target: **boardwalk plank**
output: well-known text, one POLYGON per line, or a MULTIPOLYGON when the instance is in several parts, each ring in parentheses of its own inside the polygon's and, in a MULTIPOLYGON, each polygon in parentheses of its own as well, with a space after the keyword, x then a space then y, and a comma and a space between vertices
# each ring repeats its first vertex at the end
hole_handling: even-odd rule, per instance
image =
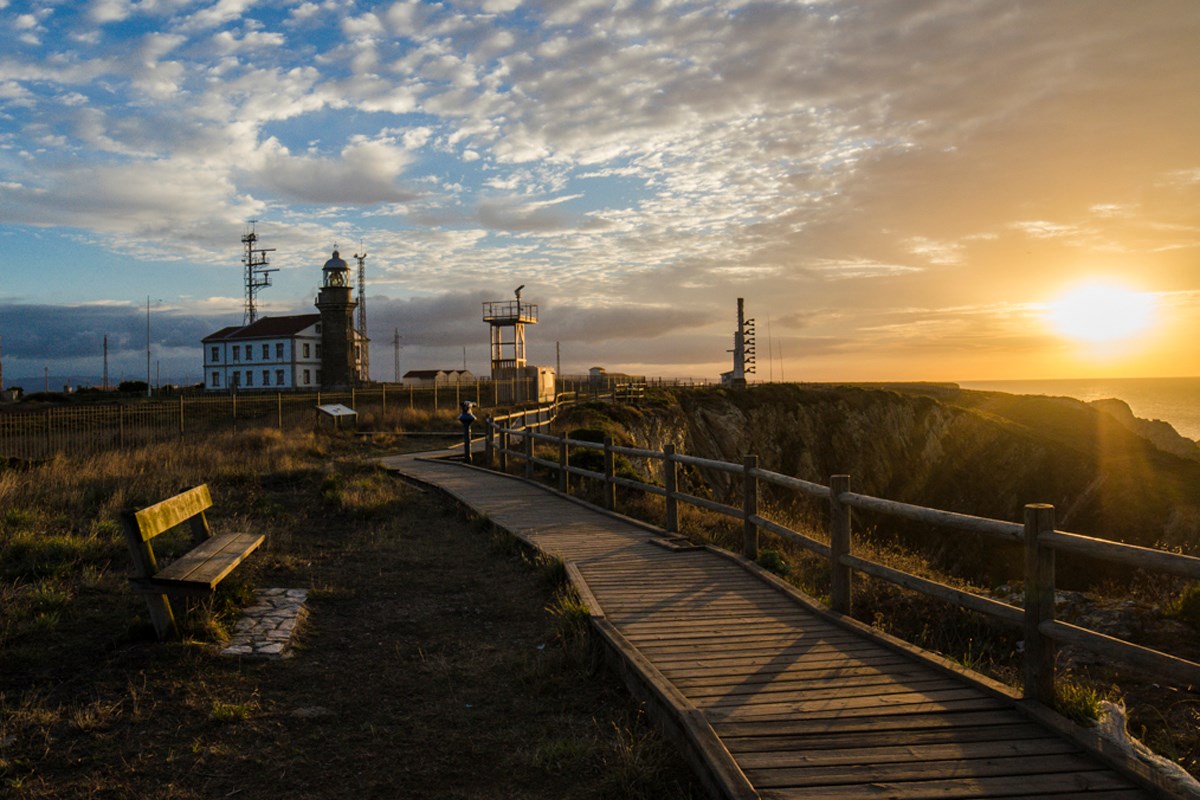
POLYGON ((866 765, 853 765, 807 768, 771 769, 747 768, 746 773, 757 788, 764 789, 809 786, 833 786, 881 782, 1026 777, 1033 775, 1078 776, 1080 784, 1089 785, 1097 777, 1111 777, 1111 773, 1098 768, 1091 759, 1072 755, 1048 755, 1005 758, 956 759, 930 762, 911 761, 900 764, 866 765))

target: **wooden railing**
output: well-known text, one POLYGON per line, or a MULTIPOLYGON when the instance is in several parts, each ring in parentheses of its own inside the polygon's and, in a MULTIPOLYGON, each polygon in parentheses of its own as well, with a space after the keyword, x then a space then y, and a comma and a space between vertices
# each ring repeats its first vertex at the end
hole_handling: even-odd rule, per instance
POLYGON ((617 486, 665 497, 665 531, 678 532, 680 502, 726 515, 742 523, 742 555, 751 560, 758 559, 759 531, 764 529, 828 561, 831 578, 830 609, 848 615, 852 607, 852 573, 857 571, 994 618, 1000 622, 1024 630, 1023 696, 1051 706, 1055 696, 1055 654, 1057 644, 1077 646, 1183 685, 1200 686, 1200 664, 1054 619, 1056 553, 1081 555, 1200 581, 1200 558, 1094 538, 1056 530, 1053 505, 1026 504, 1022 524, 938 510, 852 492, 850 475, 833 475, 828 486, 761 469, 756 455, 747 455, 741 464, 688 456, 667 445, 663 451, 617 446, 608 437, 601 443, 539 433, 553 416, 531 420, 518 414, 488 420, 485 439, 485 465, 507 470, 509 458, 523 461, 525 477, 533 478, 536 465, 557 472, 557 489, 569 492, 572 476, 600 482, 603 507, 615 511, 617 486), (853 508, 986 537, 1024 549, 1024 608, 922 578, 854 555, 851 515, 853 508), (824 501, 828 506, 827 544, 760 515, 758 507, 759 488, 764 483, 824 501), (677 473, 680 464, 739 476, 743 489, 740 507, 680 492, 677 473), (662 486, 615 475, 616 455, 662 461, 662 486), (571 450, 593 450, 603 453, 602 473, 570 465, 571 450), (534 452, 537 441, 557 449, 556 459, 542 458, 534 452))

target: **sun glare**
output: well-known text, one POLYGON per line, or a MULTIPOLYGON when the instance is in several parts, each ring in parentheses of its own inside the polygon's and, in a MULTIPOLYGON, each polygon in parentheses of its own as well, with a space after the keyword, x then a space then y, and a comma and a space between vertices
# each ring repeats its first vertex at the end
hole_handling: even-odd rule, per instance
POLYGON ((1152 324, 1154 313, 1154 295, 1128 289, 1114 284, 1090 283, 1071 290, 1050 304, 1047 318, 1063 336, 1089 343, 1105 343, 1125 340, 1147 329, 1152 324))

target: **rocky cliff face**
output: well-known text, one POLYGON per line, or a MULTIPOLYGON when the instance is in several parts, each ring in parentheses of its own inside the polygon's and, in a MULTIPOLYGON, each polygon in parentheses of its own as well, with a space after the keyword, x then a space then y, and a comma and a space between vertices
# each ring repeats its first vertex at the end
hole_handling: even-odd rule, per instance
POLYGON ((1127 403, 1118 399, 1092 400, 1089 405, 1111 416, 1128 429, 1151 442, 1160 450, 1191 460, 1200 462, 1200 444, 1179 434, 1169 423, 1157 419, 1149 420, 1136 417, 1127 403))
MULTIPOLYGON (((886 388, 816 385, 768 385, 741 391, 714 389, 680 391, 612 422, 630 444, 656 449, 669 440, 684 453, 738 463, 744 454, 758 454, 762 468, 825 484, 833 474, 850 473, 854 491, 935 508, 1019 522, 1026 503, 1045 502, 1056 506, 1059 529, 1144 545, 1200 551, 1200 463, 1164 451, 1106 411, 1068 398, 1027 397, 961 390, 953 386, 901 386, 886 388)), ((941 549, 952 561, 980 564, 992 558, 987 548, 958 536, 954 547, 941 549)), ((741 492, 728 474, 715 472, 699 476, 713 495, 735 503, 741 492)), ((922 539, 929 534, 882 520, 867 523, 922 539)))

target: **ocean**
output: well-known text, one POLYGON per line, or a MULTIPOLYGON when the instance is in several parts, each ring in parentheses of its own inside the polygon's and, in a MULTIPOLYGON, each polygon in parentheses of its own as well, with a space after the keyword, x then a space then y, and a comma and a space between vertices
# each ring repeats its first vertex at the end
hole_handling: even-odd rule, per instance
POLYGON ((1064 396, 1086 401, 1118 397, 1129 405, 1135 416, 1146 419, 1158 419, 1170 423, 1182 436, 1200 441, 1200 377, 1183 378, 1063 379, 1047 380, 959 381, 961 388, 1020 394, 1064 396))

